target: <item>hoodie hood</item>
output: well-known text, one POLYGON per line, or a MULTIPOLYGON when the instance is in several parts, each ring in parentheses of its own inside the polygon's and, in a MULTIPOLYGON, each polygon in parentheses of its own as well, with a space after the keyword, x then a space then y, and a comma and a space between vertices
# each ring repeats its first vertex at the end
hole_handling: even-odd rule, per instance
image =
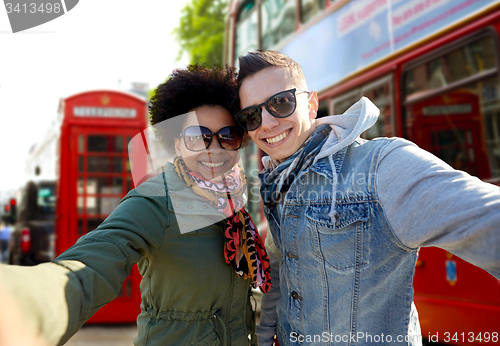
POLYGON ((321 118, 316 120, 316 126, 327 124, 332 128, 330 135, 319 154, 315 158, 313 164, 322 158, 330 156, 335 153, 351 144, 365 131, 375 124, 380 113, 379 109, 366 97, 363 97, 341 115, 334 115, 321 118))
MULTIPOLYGON (((335 115, 317 119, 315 123, 317 128, 322 125, 329 125, 332 129, 326 141, 319 152, 313 160, 312 165, 322 158, 328 157, 333 179, 331 187, 332 193, 331 205, 329 215, 333 223, 335 223, 336 217, 336 193, 338 181, 337 171, 332 155, 353 143, 361 134, 375 124, 380 113, 379 109, 366 97, 362 98, 341 115, 335 115)), ((261 158, 265 169, 269 169, 270 159, 268 156, 261 158)))
POLYGON ((332 197, 329 216, 334 224, 336 220, 336 195, 338 180, 337 172, 333 158, 333 154, 353 143, 362 133, 375 124, 380 113, 379 109, 366 97, 362 98, 341 115, 335 115, 322 118, 316 120, 316 126, 324 124, 328 124, 332 129, 328 138, 321 150, 315 158, 313 164, 317 162, 320 158, 328 157, 329 163, 331 167, 333 182, 331 187, 332 191, 332 197))

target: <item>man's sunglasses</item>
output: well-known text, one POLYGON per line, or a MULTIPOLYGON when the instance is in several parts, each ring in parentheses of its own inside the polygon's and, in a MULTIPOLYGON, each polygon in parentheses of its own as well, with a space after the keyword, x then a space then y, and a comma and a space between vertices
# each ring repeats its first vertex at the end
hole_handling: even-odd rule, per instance
POLYGON ((209 129, 203 126, 191 126, 184 129, 180 136, 184 138, 184 143, 187 149, 193 151, 201 151, 207 149, 210 145, 213 137, 216 136, 220 146, 224 149, 229 150, 238 150, 242 144, 243 132, 236 126, 229 126, 221 128, 217 133, 214 133, 209 129))
POLYGON ((309 91, 296 88, 284 91, 282 91, 272 96, 266 101, 258 105, 245 108, 238 112, 234 117, 240 126, 247 131, 254 131, 261 125, 262 119, 262 107, 265 106, 266 110, 273 116, 277 118, 285 118, 293 114, 296 108, 296 94, 303 93, 309 93, 309 91))

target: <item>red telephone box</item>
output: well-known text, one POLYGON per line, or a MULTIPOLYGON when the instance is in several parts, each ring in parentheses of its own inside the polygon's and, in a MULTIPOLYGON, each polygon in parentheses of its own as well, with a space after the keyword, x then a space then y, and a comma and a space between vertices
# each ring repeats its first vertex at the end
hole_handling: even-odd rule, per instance
MULTIPOLYGON (((80 93, 61 100, 60 111, 63 117, 59 146, 58 168, 59 178, 57 192, 56 221, 56 253, 59 254, 74 244, 79 237, 95 229, 114 209, 122 198, 133 186, 133 182, 128 157, 127 145, 131 138, 147 127, 146 108, 146 100, 133 94, 114 91, 100 90, 80 93)), ((140 296, 139 285, 141 279, 136 266, 123 284, 120 294, 116 299, 99 310, 88 322, 95 323, 118 323, 135 322, 137 316, 140 312, 140 296)))

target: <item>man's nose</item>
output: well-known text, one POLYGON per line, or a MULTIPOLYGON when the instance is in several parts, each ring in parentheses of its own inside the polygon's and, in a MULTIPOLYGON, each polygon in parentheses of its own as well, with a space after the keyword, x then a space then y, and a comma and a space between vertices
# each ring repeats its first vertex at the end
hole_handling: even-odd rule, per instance
POLYGON ((263 130, 270 130, 276 127, 279 123, 279 119, 273 116, 269 113, 265 107, 263 107, 262 110, 262 121, 261 126, 263 130))

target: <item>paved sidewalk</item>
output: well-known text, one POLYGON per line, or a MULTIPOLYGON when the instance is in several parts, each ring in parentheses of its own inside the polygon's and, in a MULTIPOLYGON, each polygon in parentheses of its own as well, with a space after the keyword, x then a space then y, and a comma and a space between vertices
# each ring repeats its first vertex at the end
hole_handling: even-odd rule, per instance
POLYGON ((64 345, 69 346, 132 346, 134 338, 137 336, 137 326, 132 324, 130 325, 85 325, 64 345))

